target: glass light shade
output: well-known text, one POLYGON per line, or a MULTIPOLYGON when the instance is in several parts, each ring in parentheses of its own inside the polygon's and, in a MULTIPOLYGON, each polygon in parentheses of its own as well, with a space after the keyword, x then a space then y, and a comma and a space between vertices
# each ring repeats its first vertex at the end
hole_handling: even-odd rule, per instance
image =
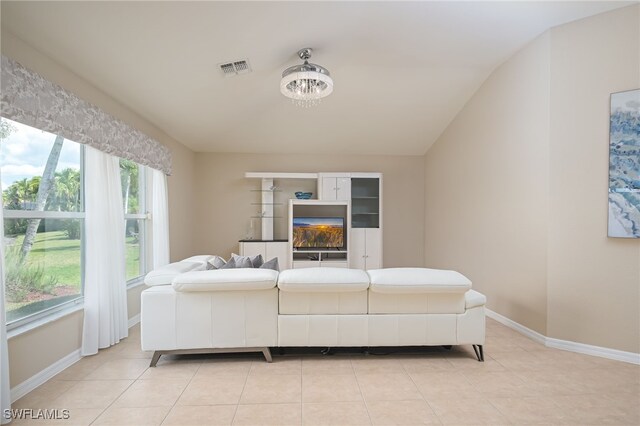
POLYGON ((333 81, 327 70, 319 66, 312 64, 304 64, 287 69, 283 74, 280 86, 281 93, 292 100, 297 105, 306 107, 316 105, 323 98, 331 94, 333 90, 333 81))

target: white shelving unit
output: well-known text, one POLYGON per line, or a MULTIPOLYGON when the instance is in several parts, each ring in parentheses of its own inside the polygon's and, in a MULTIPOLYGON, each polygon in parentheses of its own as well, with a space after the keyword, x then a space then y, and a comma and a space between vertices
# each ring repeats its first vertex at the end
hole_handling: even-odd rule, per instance
POLYGON ((341 199, 345 199, 350 202, 351 212, 351 222, 349 230, 350 242, 349 268, 374 269, 382 268, 383 253, 382 248, 382 173, 366 173, 344 172, 342 173, 318 173, 319 200, 326 201, 341 199))
POLYGON ((240 251, 254 254, 262 254, 265 259, 274 257, 268 253, 278 253, 281 269, 320 266, 348 267, 362 269, 375 269, 383 267, 383 242, 382 173, 343 172, 294 173, 260 172, 246 172, 245 178, 260 179, 260 189, 251 190, 260 192, 260 201, 252 203, 260 208, 255 217, 261 220, 261 240, 240 240, 240 251), (294 250, 292 242, 292 220, 295 208, 307 208, 306 217, 329 217, 322 212, 327 206, 342 206, 345 211, 344 250, 294 250), (293 192, 287 192, 287 184, 289 191, 298 186, 313 188, 318 199, 307 200, 289 199, 293 192), (275 239, 274 230, 274 219, 278 220, 275 234, 281 239, 275 239), (282 259, 283 248, 286 244, 286 260, 282 259), (289 202, 288 211, 284 208, 289 202), (286 192, 281 192, 284 186, 286 192))
POLYGON ((268 241, 274 239, 274 207, 274 192, 278 192, 278 187, 273 181, 277 179, 313 179, 317 181, 318 177, 318 173, 285 173, 263 172, 246 172, 244 178, 254 178, 261 179, 261 187, 257 191, 261 192, 260 213, 255 217, 261 219, 261 240, 268 241))
POLYGON ((350 193, 352 212, 352 226, 350 232, 352 252, 350 267, 360 269, 377 269, 382 268, 383 251, 382 236, 382 175, 378 173, 352 173, 350 193))
POLYGON ((318 199, 329 201, 350 201, 351 178, 349 173, 318 173, 318 188, 319 194, 318 199))

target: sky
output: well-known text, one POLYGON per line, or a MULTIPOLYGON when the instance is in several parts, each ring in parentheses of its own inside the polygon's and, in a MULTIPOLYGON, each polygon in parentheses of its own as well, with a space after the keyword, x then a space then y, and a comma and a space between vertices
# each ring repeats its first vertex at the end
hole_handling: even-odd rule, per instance
MULTIPOLYGON (((56 135, 3 118, 2 121, 7 121, 16 129, 5 139, 0 142, 0 159, 1 185, 3 191, 15 181, 36 176, 42 176, 49 154, 55 140, 56 135)), ((65 139, 56 171, 59 171, 69 167, 79 169, 80 159, 80 144, 65 139)))
POLYGON ((317 218, 303 217, 294 218, 294 226, 302 224, 315 225, 343 226, 343 218, 317 218))

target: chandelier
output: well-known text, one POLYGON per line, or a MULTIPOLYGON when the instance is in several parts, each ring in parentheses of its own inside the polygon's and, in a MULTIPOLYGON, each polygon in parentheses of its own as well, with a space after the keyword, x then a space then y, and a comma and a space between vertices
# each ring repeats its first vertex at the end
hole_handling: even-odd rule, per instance
POLYGON ((298 55, 304 62, 303 64, 290 67, 283 72, 280 87, 281 93, 285 96, 291 99, 293 104, 303 107, 311 107, 317 105, 325 97, 332 93, 333 89, 333 81, 328 70, 321 66, 309 63, 308 60, 311 56, 312 48, 305 48, 298 51, 298 55))

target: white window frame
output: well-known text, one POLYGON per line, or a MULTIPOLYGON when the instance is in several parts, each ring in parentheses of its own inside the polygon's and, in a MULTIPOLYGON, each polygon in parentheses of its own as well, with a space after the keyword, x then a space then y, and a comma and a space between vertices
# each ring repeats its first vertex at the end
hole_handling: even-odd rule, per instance
POLYGON ((11 331, 28 325, 35 322, 65 311, 73 311, 78 309, 83 305, 84 299, 85 237, 85 222, 84 183, 85 152, 83 144, 78 144, 80 147, 80 207, 81 211, 77 212, 44 211, 22 210, 11 210, 3 209, 3 219, 78 219, 82 220, 81 226, 80 267, 81 282, 80 287, 81 292, 80 296, 76 298, 31 314, 19 319, 6 324, 7 331, 11 331))
POLYGON ((148 200, 148 196, 151 192, 148 187, 148 168, 136 162, 139 169, 138 173, 139 179, 138 187, 139 207, 139 211, 146 213, 128 214, 124 215, 125 221, 130 220, 142 220, 142 226, 139 227, 140 232, 139 236, 140 254, 140 275, 126 281, 127 290, 142 284, 145 276, 148 271, 148 245, 149 221, 150 216, 147 210, 148 200))

